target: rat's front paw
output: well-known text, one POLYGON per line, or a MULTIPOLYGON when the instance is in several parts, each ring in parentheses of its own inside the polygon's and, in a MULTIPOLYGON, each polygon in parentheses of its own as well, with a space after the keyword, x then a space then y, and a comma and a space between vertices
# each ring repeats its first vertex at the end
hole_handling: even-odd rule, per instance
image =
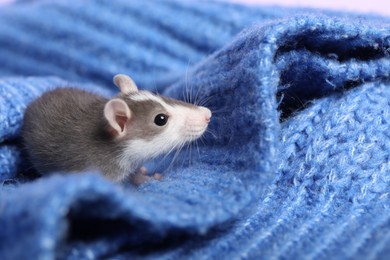
POLYGON ((156 174, 153 174, 152 178, 156 180, 160 180, 164 177, 159 173, 154 173, 156 174))
POLYGON ((154 179, 155 180, 160 180, 164 177, 161 174, 157 173, 153 174, 151 177, 147 175, 148 171, 147 171, 146 167, 142 166, 138 171, 131 175, 131 181, 134 185, 138 186, 146 182, 154 179))
POLYGON ((138 173, 139 174, 147 175, 148 172, 146 167, 145 166, 141 166, 143 167, 140 167, 136 174, 138 173))

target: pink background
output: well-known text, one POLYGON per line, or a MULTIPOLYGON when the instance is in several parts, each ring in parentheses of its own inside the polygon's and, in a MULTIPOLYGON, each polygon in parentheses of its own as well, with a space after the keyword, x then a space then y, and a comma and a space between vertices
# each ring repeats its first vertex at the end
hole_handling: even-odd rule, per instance
MULTIPOLYGON (((329 9, 338 10, 352 11, 366 13, 373 13, 385 15, 390 16, 390 0, 361 0, 363 1, 355 0, 292 0, 222 0, 224 1, 228 1, 241 3, 271 5, 291 6, 300 7, 306 7, 325 8, 329 9)), ((6 4, 12 2, 12 0, 0 0, 0 4, 6 4)))
POLYGON ((390 0, 361 0, 363 1, 355 0, 292 0, 228 0, 232 2, 254 4, 279 5, 285 6, 306 7, 325 8, 335 10, 353 11, 357 12, 366 13, 373 13, 390 16, 390 0))
POLYGON ((12 2, 12 0, 0 0, 0 4, 4 4, 12 2))

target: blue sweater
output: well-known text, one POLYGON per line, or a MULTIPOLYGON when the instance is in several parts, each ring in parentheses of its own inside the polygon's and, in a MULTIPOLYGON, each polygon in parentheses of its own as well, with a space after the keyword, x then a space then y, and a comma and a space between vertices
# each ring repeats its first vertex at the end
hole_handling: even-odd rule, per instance
POLYGON ((390 19, 374 16, 271 7, 249 7, 218 2, 197 3, 175 0, 91 1, 31 1, 25 0, 0 8, 0 184, 0 259, 93 259, 97 258, 226 259, 386 259, 390 254, 390 19), (180 99, 192 96, 210 108, 214 114, 207 134, 202 142, 183 152, 173 164, 169 159, 152 161, 148 167, 163 172, 163 180, 150 182, 136 188, 126 184, 113 184, 94 172, 37 177, 28 160, 19 137, 24 110, 29 103, 50 89, 70 85, 111 96, 117 91, 111 79, 117 72, 131 75, 141 88, 152 90, 180 99))

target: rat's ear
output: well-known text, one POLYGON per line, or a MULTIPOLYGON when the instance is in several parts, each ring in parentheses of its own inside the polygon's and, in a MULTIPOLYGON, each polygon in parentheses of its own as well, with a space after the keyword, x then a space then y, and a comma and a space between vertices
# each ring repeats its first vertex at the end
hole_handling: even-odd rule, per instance
POLYGON ((116 86, 120 89, 121 93, 126 94, 126 95, 129 94, 136 92, 138 92, 138 88, 135 83, 129 76, 122 74, 118 74, 114 76, 113 81, 116 86))
POLYGON ((114 99, 109 100, 106 104, 104 108, 104 115, 108 122, 111 127, 116 131, 118 136, 122 136, 126 133, 127 129, 126 128, 126 124, 129 120, 131 116, 131 112, 130 109, 127 104, 124 100, 118 98, 114 98, 114 99))

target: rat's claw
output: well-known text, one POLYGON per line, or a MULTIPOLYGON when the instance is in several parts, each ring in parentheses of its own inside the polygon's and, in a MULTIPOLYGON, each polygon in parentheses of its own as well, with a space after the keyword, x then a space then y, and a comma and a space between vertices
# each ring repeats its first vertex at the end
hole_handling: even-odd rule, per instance
POLYGON ((161 180, 163 177, 161 174, 157 173, 156 172, 153 176, 152 175, 153 179, 157 180, 161 180))
POLYGON ((157 173, 153 174, 152 176, 148 176, 147 173, 147 169, 144 167, 142 167, 130 177, 131 181, 134 185, 138 186, 148 181, 153 180, 160 180, 164 177, 161 174, 157 173))
POLYGON ((148 172, 146 167, 144 166, 143 166, 139 169, 139 173, 145 175, 147 175, 148 172))

